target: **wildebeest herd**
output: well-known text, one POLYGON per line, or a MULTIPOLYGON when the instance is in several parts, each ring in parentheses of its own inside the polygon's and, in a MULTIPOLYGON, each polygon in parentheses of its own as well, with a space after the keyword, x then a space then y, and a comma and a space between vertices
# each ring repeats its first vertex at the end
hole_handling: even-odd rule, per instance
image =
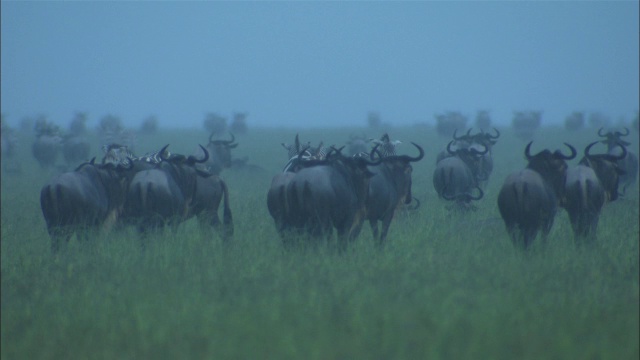
MULTIPOLYGON (((215 139, 212 133, 207 144, 188 155, 170 153, 167 145, 143 156, 135 156, 128 145, 113 143, 105 144, 103 159, 87 161, 89 150, 83 138, 84 119, 80 115, 74 122, 75 131, 61 137, 55 126, 42 122, 37 124, 38 135, 33 145, 33 155, 40 164, 48 163, 52 147, 67 144, 69 163, 84 161, 74 170, 56 175, 43 186, 40 197, 42 210, 51 240, 51 247, 54 252, 75 233, 80 238, 87 238, 94 232, 129 226, 135 227, 143 240, 165 226, 175 233, 182 222, 195 216, 203 231, 216 230, 225 242, 231 241, 234 231, 228 186, 219 174, 232 166, 231 151, 239 145, 231 133, 230 140, 215 139), (222 221, 217 214, 222 202, 222 221)), ((369 221, 375 243, 381 247, 385 244, 396 212, 412 202, 412 169, 426 156, 422 145, 412 142, 416 155, 397 154, 398 140, 392 140, 386 132, 379 140, 352 135, 345 146, 312 146, 310 142, 302 143, 297 136, 292 144, 282 144, 288 154, 283 160, 283 171, 273 177, 270 188, 265 189, 267 207, 285 247, 301 242, 319 243, 335 237, 341 250, 357 238, 365 222, 369 221)), ((560 208, 567 210, 577 244, 594 243, 600 213, 606 204, 615 200, 635 183, 638 170, 638 157, 626 147, 630 144, 623 139, 630 131, 606 131, 601 128, 597 133, 607 150, 596 154, 597 140, 586 146, 578 165, 571 167, 566 162, 577 157, 578 152, 570 143, 564 143, 569 152, 543 149, 534 154, 532 140, 524 149, 527 166, 506 177, 498 195, 497 204, 508 233, 516 247, 529 248, 540 232, 545 242, 560 208)), ((449 202, 449 211, 464 213, 476 209, 473 203, 482 199, 493 168, 492 148, 499 140, 501 133, 495 127, 459 135, 457 129, 444 149, 436 155, 436 165, 433 174, 433 187, 440 198, 449 202)), ((3 156, 11 150, 11 144, 4 136, 10 132, 3 130, 3 156)))

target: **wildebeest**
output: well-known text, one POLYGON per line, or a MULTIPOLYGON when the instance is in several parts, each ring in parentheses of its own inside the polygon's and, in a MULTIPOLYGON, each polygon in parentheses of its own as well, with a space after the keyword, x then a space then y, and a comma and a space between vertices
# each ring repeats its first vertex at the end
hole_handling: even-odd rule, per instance
POLYGON ((347 157, 342 155, 339 149, 332 148, 324 160, 310 160, 304 162, 304 167, 297 172, 293 174, 292 178, 277 191, 282 201, 277 204, 284 207, 282 223, 278 226, 282 235, 289 230, 302 234, 306 234, 319 239, 328 239, 333 233, 333 228, 337 229, 338 243, 343 250, 346 246, 348 240, 353 240, 366 215, 366 203, 369 191, 369 180, 374 174, 366 167, 380 164, 382 159, 371 161, 363 157, 347 157))
POLYGON ((452 140, 447 146, 447 150, 452 156, 445 158, 438 162, 433 174, 433 185, 440 198, 450 201, 454 201, 457 210, 462 210, 471 209, 471 201, 479 200, 483 197, 484 193, 480 186, 479 181, 485 179, 481 177, 481 164, 482 157, 489 151, 486 146, 481 152, 474 147, 459 148, 454 151, 451 146, 453 142, 452 140))
MULTIPOLYGON (((206 148, 209 154, 208 159, 202 166, 209 172, 218 175, 225 169, 231 167, 231 150, 237 147, 239 143, 234 143, 235 137, 231 132, 231 140, 213 140, 215 133, 211 133, 206 148)), ((198 149, 194 155, 197 156, 203 156, 203 149, 198 149)))
MULTIPOLYGON (((622 194, 626 193, 627 186, 634 184, 637 178, 638 170, 638 158, 636 154, 630 151, 626 151, 626 156, 619 160, 618 161, 618 167, 624 172, 620 176, 620 184, 622 187, 622 194)), ((618 156, 623 152, 622 148, 631 144, 621 138, 629 135, 629 131, 626 127, 624 133, 618 131, 603 133, 603 128, 600 128, 598 132, 599 136, 605 138, 605 140, 600 141, 607 145, 608 153, 614 156, 618 156)))
POLYGON ((525 148, 525 156, 528 161, 527 167, 520 171, 513 173, 506 178, 498 196, 498 207, 508 232, 515 246, 521 246, 526 250, 531 244, 541 230, 545 242, 554 222, 558 206, 564 203, 565 193, 565 183, 567 168, 566 160, 574 159, 577 153, 571 145, 564 143, 571 151, 571 155, 563 155, 559 149, 552 153, 547 149, 541 151, 535 155, 530 154, 531 141, 525 148))
POLYGON ((565 119, 564 126, 565 124, 565 129, 571 131, 575 131, 583 129, 585 124, 585 116, 584 112, 579 112, 577 111, 572 113, 568 116, 565 119))
POLYGON ((122 213, 126 195, 126 189, 129 178, 128 171, 131 167, 118 166, 111 164, 94 164, 95 157, 91 162, 81 164, 75 171, 63 173, 53 178, 42 188, 40 196, 41 206, 51 240, 51 248, 55 253, 59 248, 60 240, 68 241, 74 232, 86 238, 88 231, 101 229, 107 231, 114 225, 122 213))
POLYGON ((204 122, 203 120, 203 125, 206 130, 213 135, 217 136, 221 135, 227 131, 227 118, 219 115, 215 113, 208 113, 205 117, 204 122))
POLYGON ((74 166, 84 161, 88 160, 90 152, 90 145, 88 140, 84 136, 80 135, 73 135, 69 136, 63 136, 62 148, 63 156, 67 164, 74 166))
POLYGON ((366 204, 367 214, 366 218, 369 222, 373 232, 374 239, 380 245, 384 244, 387 236, 388 230, 395 213, 396 209, 410 203, 413 199, 411 190, 412 184, 412 167, 410 163, 420 161, 424 156, 424 151, 419 145, 411 143, 418 149, 419 153, 417 157, 413 157, 406 155, 394 155, 383 157, 381 164, 368 167, 369 171, 374 174, 369 181, 369 192, 366 204), (378 231, 378 222, 382 222, 381 232, 378 231))
POLYGON ((70 123, 69 126, 69 134, 72 136, 80 136, 86 134, 86 122, 88 118, 86 113, 78 112, 70 123))
POLYGON ((195 168, 196 164, 207 161, 208 151, 203 147, 205 157, 199 160, 192 156, 174 155, 169 154, 166 146, 159 151, 135 159, 137 172, 129 187, 129 197, 125 205, 125 214, 127 222, 135 224, 140 232, 145 232, 150 229, 163 227, 167 223, 175 231, 180 223, 192 217, 196 216, 202 230, 212 228, 219 232, 222 239, 227 242, 232 236, 234 231, 232 215, 229 203, 228 189, 226 183, 216 175, 195 168), (223 206, 223 218, 221 223, 217 212, 222 200, 223 206))
POLYGON ((493 170, 493 164, 492 149, 500 136, 500 132, 494 127, 495 136, 483 130, 472 136, 470 128, 466 134, 458 137, 455 130, 452 143, 447 145, 447 148, 438 153, 436 164, 446 157, 456 156, 455 150, 459 149, 467 149, 472 148, 483 153, 477 160, 477 171, 474 171, 477 181, 481 188, 485 188, 489 178, 493 170), (449 150, 449 147, 454 150, 454 151, 449 150))
POLYGON ((441 114, 435 115, 437 123, 436 126, 437 133, 442 136, 449 137, 457 130, 461 131, 465 129, 467 124, 468 118, 461 113, 454 111, 450 111, 445 114, 441 114))
POLYGON ((475 121, 475 125, 482 130, 487 130, 490 128, 491 124, 491 119, 489 113, 489 111, 485 110, 479 110, 476 115, 475 121))
POLYGON ((248 131, 248 127, 246 123, 246 119, 248 115, 246 112, 238 112, 233 115, 233 119, 231 124, 230 127, 231 132, 242 135, 247 133, 248 131))
POLYGON ((617 162, 626 156, 626 148, 622 146, 622 154, 616 156, 608 154, 590 154, 590 148, 598 142, 593 142, 585 148, 583 157, 577 166, 568 169, 565 182, 566 200, 564 207, 568 212, 576 242, 591 241, 595 239, 599 218, 603 205, 618 198, 618 189, 619 177, 622 171, 618 167, 617 162))
POLYGON ((140 127, 139 132, 140 134, 145 135, 152 135, 157 133, 158 127, 158 121, 156 117, 154 116, 150 116, 143 120, 143 121, 140 127))
POLYGON ((369 146, 366 144, 370 141, 363 135, 359 136, 351 134, 347 143, 346 142, 347 148, 347 155, 351 156, 362 153, 369 153, 369 146))
POLYGON ((52 123, 47 122, 43 117, 35 123, 36 139, 32 145, 32 154, 42 168, 49 168, 55 165, 62 142, 62 138, 58 126, 52 123))
POLYGON ((12 173, 21 173, 21 164, 15 156, 18 143, 18 139, 15 130, 10 127, 4 120, 4 115, 2 115, 1 132, 0 140, 1 148, 0 154, 2 159, 2 168, 3 172, 12 173))
POLYGON ((512 125, 515 135, 520 138, 524 140, 530 140, 537 129, 540 127, 542 118, 542 111, 516 111, 512 120, 512 125))

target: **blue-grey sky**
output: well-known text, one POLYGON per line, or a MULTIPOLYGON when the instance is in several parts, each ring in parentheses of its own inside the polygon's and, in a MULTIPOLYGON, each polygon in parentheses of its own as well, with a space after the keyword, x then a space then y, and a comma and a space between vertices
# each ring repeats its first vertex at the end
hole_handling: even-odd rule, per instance
POLYGON ((377 111, 384 121, 394 124, 435 123, 434 114, 455 109, 473 118, 477 110, 489 109, 495 123, 509 124, 514 110, 543 110, 543 123, 560 123, 571 110, 600 111, 614 118, 634 116, 639 107, 639 1, 565 2, 234 2, 26 2, 1 1, 1 107, 9 122, 16 124, 22 117, 43 114, 65 126, 77 111, 87 112, 93 125, 104 115, 113 114, 135 127, 147 116, 155 115, 162 125, 200 127, 206 113, 215 112, 229 117, 234 111, 247 111, 249 126, 318 126, 365 125, 367 111, 377 111))

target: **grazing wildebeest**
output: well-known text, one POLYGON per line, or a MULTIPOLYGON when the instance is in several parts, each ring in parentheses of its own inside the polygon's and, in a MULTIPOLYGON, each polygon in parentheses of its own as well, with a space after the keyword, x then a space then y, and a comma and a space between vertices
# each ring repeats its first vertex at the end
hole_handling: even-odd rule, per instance
POLYGON ((230 124, 230 129, 233 133, 240 134, 246 134, 248 131, 248 127, 246 123, 246 119, 248 115, 248 113, 244 112, 238 112, 233 115, 233 119, 231 125, 230 124))
POLYGON ((531 141, 525 148, 525 156, 528 161, 527 167, 523 170, 513 173, 506 178, 498 197, 498 206, 508 232, 515 246, 521 246, 526 250, 531 244, 541 230, 545 242, 554 222, 558 206, 564 203, 565 193, 565 183, 567 168, 566 160, 574 159, 577 153, 571 145, 564 143, 572 151, 570 156, 562 154, 560 150, 551 153, 547 148, 535 155, 530 154, 531 141))
POLYGON ((150 116, 144 120, 143 121, 140 127, 139 133, 143 135, 152 135, 157 133, 158 129, 158 121, 156 117, 154 116, 150 116))
POLYGON ((565 119, 564 126, 565 124, 565 129, 571 131, 577 131, 583 129, 585 124, 585 116, 584 112, 579 112, 577 111, 572 113, 568 116, 565 119))
POLYGON ((591 242, 595 240, 598 223, 602 207, 607 203, 618 199, 618 189, 619 177, 622 171, 618 167, 617 162, 626 156, 626 148, 622 146, 623 153, 617 156, 606 154, 590 154, 590 148, 598 142, 593 142, 585 148, 583 157, 577 166, 568 169, 565 183, 566 201, 564 207, 568 213, 576 242, 580 243, 584 241, 591 242))
POLYGON ((84 161, 88 160, 90 152, 90 145, 88 140, 84 136, 78 135, 72 135, 63 137, 62 150, 64 159, 68 165, 75 165, 84 161))
POLYGON ((437 163, 433 176, 433 185, 440 198, 450 201, 454 201, 456 208, 460 210, 472 209, 471 205, 471 201, 480 200, 484 194, 480 186, 479 181, 485 179, 481 177, 482 171, 481 166, 483 157, 488 151, 488 147, 484 147, 482 151, 478 150, 474 147, 452 149, 453 140, 447 146, 447 150, 452 156, 443 159, 437 163), (478 191, 474 196, 474 190, 478 191))
POLYGON ((130 177, 128 173, 131 167, 118 166, 111 164, 94 164, 95 157, 91 162, 81 164, 75 171, 63 173, 53 178, 42 188, 40 196, 41 206, 51 240, 51 248, 55 253, 58 249, 60 240, 68 241, 74 232, 86 238, 88 231, 99 229, 107 231, 112 227, 121 215, 125 201, 127 184, 130 177))
POLYGON ((333 148, 324 160, 310 160, 304 162, 304 167, 296 172, 286 186, 284 197, 287 206, 286 217, 281 231, 292 230, 299 233, 305 233, 315 238, 328 239, 333 233, 333 228, 337 229, 338 243, 341 249, 345 248, 348 240, 354 239, 357 234, 356 229, 360 227, 366 216, 366 205, 369 189, 369 180, 374 174, 369 171, 367 167, 380 164, 382 159, 371 161, 363 157, 347 157, 342 155, 340 150, 333 148))
MULTIPOLYGON (((202 166, 209 172, 218 175, 225 169, 231 167, 231 150, 237 147, 239 143, 234 143, 235 139, 234 135, 231 132, 231 140, 213 140, 215 133, 211 133, 206 148, 209 154, 208 159, 202 166)), ((198 149, 194 155, 197 156, 203 156, 203 150, 198 149)))
MULTIPOLYGON (((618 167, 624 172, 620 176, 620 184, 622 187, 622 194, 625 194, 628 186, 634 184, 637 178, 638 170, 638 158, 636 154, 627 150, 625 157, 618 161, 618 167)), ((608 153, 615 156, 619 156, 623 152, 622 148, 631 144, 621 138, 629 135, 629 130, 625 128, 625 133, 618 131, 603 133, 603 128, 599 128, 598 135, 605 138, 605 140, 600 141, 607 145, 608 153)))
POLYGON ((72 136, 80 136, 86 134, 86 122, 88 117, 86 113, 78 112, 74 118, 69 125, 69 134, 72 136))
POLYGON ((419 153, 417 157, 411 157, 407 155, 393 155, 382 158, 382 164, 367 167, 374 175, 369 181, 369 191, 368 198, 366 203, 367 213, 366 217, 369 222, 373 232, 374 239, 379 245, 383 245, 386 239, 389 227, 394 216, 396 209, 410 203, 413 198, 411 190, 412 180, 412 167, 410 163, 420 161, 424 156, 424 151, 419 145, 411 143, 418 149, 419 153), (378 222, 382 222, 382 227, 381 232, 378 231, 378 222))

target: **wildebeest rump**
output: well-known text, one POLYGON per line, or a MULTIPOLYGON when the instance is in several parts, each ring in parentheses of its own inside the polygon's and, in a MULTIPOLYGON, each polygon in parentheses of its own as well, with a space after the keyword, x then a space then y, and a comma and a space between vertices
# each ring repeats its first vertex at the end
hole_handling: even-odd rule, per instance
POLYGON ((566 202, 564 206, 569 215, 576 242, 594 241, 602 207, 608 202, 616 200, 618 196, 619 177, 622 171, 618 167, 617 162, 626 156, 626 147, 622 147, 623 153, 617 156, 606 154, 590 154, 590 148, 598 142, 593 142, 585 148, 583 157, 577 166, 568 169, 565 185, 566 191, 566 202))
POLYGON ((60 239, 68 241, 72 234, 80 230, 84 235, 87 230, 93 230, 97 228, 108 230, 114 225, 122 213, 126 195, 126 188, 129 178, 127 172, 130 168, 108 164, 96 164, 92 161, 81 165, 74 171, 60 174, 49 181, 41 190, 40 199, 42 210, 52 242, 51 247, 54 252, 58 250, 60 239))
POLYGON ((526 249, 531 245, 540 230, 545 241, 553 225, 558 206, 564 202, 567 165, 565 160, 575 159, 577 152, 571 145, 564 143, 571 151, 571 155, 565 156, 558 149, 553 153, 546 149, 533 156, 530 153, 531 142, 525 147, 525 156, 528 161, 527 167, 523 170, 513 173, 506 178, 498 197, 498 207, 508 232, 515 245, 524 247, 526 249))

